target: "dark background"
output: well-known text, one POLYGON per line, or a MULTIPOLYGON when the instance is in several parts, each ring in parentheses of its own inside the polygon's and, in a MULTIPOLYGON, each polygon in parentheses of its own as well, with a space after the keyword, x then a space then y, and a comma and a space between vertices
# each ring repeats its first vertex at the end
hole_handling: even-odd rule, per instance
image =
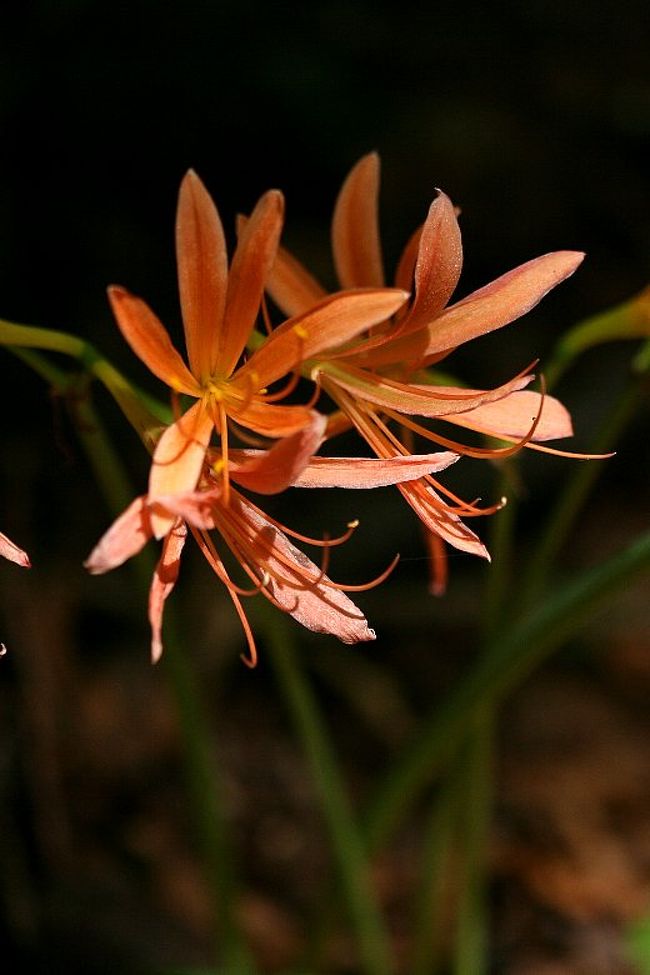
MULTIPOLYGON (((460 295, 532 257, 553 249, 585 249, 588 258, 579 272, 522 322, 460 354, 453 366, 471 384, 499 383, 551 348, 566 326, 640 291, 648 279, 648 139, 650 128, 647 4, 638 0, 624 2, 439 4, 365 2, 304 4, 131 2, 127 4, 63 0, 0 8, 0 316, 13 321, 61 328, 88 338, 129 375, 160 396, 163 392, 124 346, 107 308, 105 285, 117 282, 144 296, 180 342, 172 228, 178 184, 188 166, 197 169, 215 198, 231 241, 236 212, 248 212, 264 189, 280 186, 287 198, 286 242, 326 283, 333 284, 328 223, 339 184, 359 155, 376 148, 382 157, 381 219, 388 276, 406 239, 425 214, 437 186, 461 207, 466 260, 460 295)), ((126 571, 104 580, 87 580, 80 564, 110 519, 61 406, 23 365, 2 353, 2 530, 28 549, 35 566, 30 575, 2 566, 3 626, 14 660, 3 661, 4 729, 17 728, 18 742, 6 745, 8 796, 22 796, 9 826, 26 822, 25 899, 34 902, 35 877, 71 876, 65 855, 48 849, 38 809, 54 802, 34 768, 48 767, 46 741, 59 743, 59 845, 84 848, 81 839, 123 851, 120 816, 143 805, 135 782, 150 773, 155 746, 99 785, 89 772, 98 810, 79 821, 71 813, 89 760, 73 742, 86 733, 91 743, 114 729, 113 749, 142 732, 138 704, 120 712, 124 681, 155 697, 148 664, 144 596, 134 591, 126 571), (51 715, 44 729, 23 716, 26 710, 51 715), (96 714, 121 714, 98 730, 96 714), (98 674, 114 691, 101 698, 98 674)), ((396 582, 365 602, 388 634, 376 651, 383 666, 395 668, 394 643, 430 646, 432 624, 441 635, 459 625, 466 597, 486 571, 463 557, 452 558, 452 584, 447 602, 432 603, 426 595, 423 555, 414 521, 388 491, 369 499, 334 498, 307 523, 317 535, 359 512, 369 526, 338 575, 365 577, 379 571, 398 547, 407 556, 396 582)), ((647 414, 636 421, 609 466, 568 561, 585 562, 614 549, 647 521, 647 414)), ((559 389, 576 418, 576 449, 584 448, 626 381, 631 348, 621 345, 590 352, 559 389)), ((240 638, 230 610, 194 555, 189 555, 176 602, 193 620, 189 640, 206 671, 214 658, 236 660, 240 638)), ((536 524, 535 504, 562 481, 568 461, 547 460, 530 466, 521 528, 526 538, 536 524)), ((146 482, 147 457, 102 393, 97 401, 141 492, 146 482)), ((240 668, 233 678, 232 749, 249 697, 269 691, 265 666, 252 676, 240 668)), ((34 944, 40 939, 39 910, 33 926, 8 911, 8 944, 34 944)), ((468 466, 471 490, 489 494, 491 477, 480 465, 468 466)), ((123 935, 104 934, 87 922, 102 949, 123 935)), ((64 920, 54 955, 67 958, 64 920)), ((299 500, 292 499, 290 516, 306 519, 299 500)), ((425 665, 414 650, 413 673, 425 665)), ((155 931, 153 907, 144 926, 155 931)))

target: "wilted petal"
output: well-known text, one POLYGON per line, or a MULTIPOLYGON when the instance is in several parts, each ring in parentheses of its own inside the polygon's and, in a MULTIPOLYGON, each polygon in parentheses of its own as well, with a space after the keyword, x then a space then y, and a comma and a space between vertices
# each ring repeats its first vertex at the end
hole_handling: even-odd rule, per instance
POLYGON ((364 458, 314 457, 305 469, 294 480, 292 486, 304 488, 327 488, 364 489, 387 486, 414 480, 445 469, 457 461, 460 455, 447 451, 428 454, 400 456, 388 458, 364 458))
POLYGON ((367 329, 389 317, 407 300, 409 294, 397 289, 360 289, 355 291, 341 292, 329 296, 305 314, 289 320, 276 329, 236 375, 253 378, 256 388, 267 386, 288 373, 302 362, 353 339, 367 329))
POLYGON ((236 365, 247 342, 257 317, 266 281, 275 258, 282 225, 284 206, 282 194, 278 191, 269 191, 261 198, 241 234, 232 262, 229 274, 225 313, 219 342, 218 369, 221 375, 229 375, 236 365))
POLYGON ((285 249, 280 247, 267 282, 267 290, 273 300, 286 316, 295 316, 303 314, 326 297, 326 291, 310 273, 304 268, 302 264, 285 249))
POLYGON ((161 556, 154 573, 150 589, 148 613, 152 631, 151 653, 152 663, 156 663, 160 659, 163 649, 161 634, 164 604, 173 589, 178 577, 180 566, 180 557, 187 533, 187 528, 183 522, 178 522, 172 528, 165 538, 163 543, 161 556))
POLYGON ((138 554, 153 534, 148 510, 146 506, 146 497, 137 497, 116 520, 96 545, 84 565, 91 574, 101 574, 119 566, 134 555, 138 554))
POLYGON ((272 494, 281 492, 294 483, 318 449, 323 439, 328 418, 314 412, 312 422, 297 433, 289 437, 282 438, 267 451, 231 451, 229 455, 230 470, 231 476, 239 485, 261 494, 272 494))
POLYGON ((533 442, 543 441, 572 436, 573 432, 570 414, 560 401, 549 395, 542 397, 540 393, 532 391, 516 391, 497 401, 486 403, 465 413, 455 415, 450 421, 467 428, 496 437, 503 436, 518 439, 526 436, 541 409, 541 415, 531 438, 533 442))
MULTIPOLYGON (((153 458, 149 481, 149 502, 156 502, 164 495, 191 490, 195 487, 201 472, 207 447, 213 428, 213 420, 200 400, 165 430, 157 444, 153 458)), ((151 510, 151 523, 155 537, 160 538, 170 530, 173 519, 157 510, 151 510)))
POLYGON ((179 195, 176 225, 176 242, 180 299, 189 361, 192 372, 200 380, 205 380, 213 373, 216 365, 226 297, 227 275, 227 255, 222 225, 214 203, 198 176, 191 169, 182 180, 179 195))
POLYGON ((253 534, 257 560, 271 576, 266 588, 276 602, 295 619, 309 630, 331 634, 348 644, 375 639, 375 633, 369 627, 360 609, 341 591, 332 587, 329 580, 311 560, 292 544, 284 534, 241 496, 236 496, 231 504, 239 517, 253 534))
POLYGON ((145 302, 118 286, 112 286, 108 288, 109 301, 122 334, 135 353, 150 370, 156 376, 176 391, 196 396, 198 392, 197 382, 172 344, 166 329, 145 302))
POLYGON ((21 549, 16 545, 4 534, 0 533, 0 556, 1 556, 23 567, 31 567, 30 560, 26 552, 21 549))
POLYGON ((345 180, 336 202, 332 226, 332 241, 335 265, 342 288, 369 287, 381 287, 384 280, 378 222, 379 158, 376 153, 370 153, 362 158, 353 168, 345 180))

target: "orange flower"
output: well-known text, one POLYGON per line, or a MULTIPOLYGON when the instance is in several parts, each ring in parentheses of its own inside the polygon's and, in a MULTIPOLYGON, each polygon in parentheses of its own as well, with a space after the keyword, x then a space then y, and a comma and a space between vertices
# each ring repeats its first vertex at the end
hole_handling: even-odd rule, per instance
MULTIPOLYGON (((355 337, 398 309, 408 296, 399 289, 371 289, 329 296, 287 323, 251 357, 244 367, 237 367, 256 320, 268 272, 274 262, 283 216, 283 197, 278 191, 270 191, 261 198, 240 238, 229 270, 222 226, 217 210, 199 178, 191 170, 181 183, 176 228, 179 287, 189 366, 173 346, 163 325, 145 303, 118 286, 109 289, 110 300, 121 331, 135 353, 175 393, 195 398, 197 402, 164 431, 155 448, 148 492, 150 505, 161 497, 194 489, 200 477, 208 444, 215 429, 220 434, 223 457, 223 500, 228 503, 228 423, 274 438, 291 435, 312 421, 313 411, 306 406, 277 404, 282 394, 267 392, 270 385, 289 373, 304 351, 311 355, 355 337)), ((150 515, 153 534, 159 539, 169 532, 174 518, 153 508, 150 515)))
MULTIPOLYGON (((383 580, 388 571, 368 585, 344 586, 333 582, 325 573, 329 551, 349 538, 357 524, 353 522, 339 539, 316 540, 300 536, 273 520, 231 486, 228 500, 224 499, 223 482, 213 471, 224 460, 220 453, 212 449, 201 476, 198 489, 155 498, 145 496, 135 499, 102 538, 85 563, 91 573, 105 573, 139 552, 154 533, 153 515, 171 520, 151 585, 149 601, 149 617, 152 629, 152 660, 158 660, 162 652, 162 621, 164 604, 176 582, 188 524, 207 561, 226 587, 240 618, 250 650, 246 662, 254 666, 257 656, 254 638, 242 604, 242 597, 260 592, 277 608, 286 612, 311 631, 331 633, 347 644, 375 639, 361 611, 345 593, 362 590, 383 580), (252 583, 252 588, 243 589, 232 580, 209 532, 216 529, 252 583), (289 535, 323 549, 324 566, 318 567, 290 542, 289 535)), ((311 423, 296 434, 277 442, 269 451, 232 449, 229 460, 231 480, 262 494, 278 493, 292 484, 305 487, 373 487, 412 479, 453 464, 458 455, 448 452, 400 458, 384 462, 366 458, 316 458, 312 456, 322 441, 327 419, 315 413, 311 423)))
MULTIPOLYGON (((563 251, 545 255, 516 268, 458 303, 447 305, 459 280, 462 263, 461 238, 455 211, 448 197, 439 191, 423 226, 408 242, 396 271, 396 286, 414 291, 411 302, 357 339, 304 362, 303 368, 332 398, 341 411, 330 417, 329 436, 353 424, 380 458, 409 452, 388 425, 391 420, 456 452, 472 456, 503 457, 509 449, 469 448, 406 419, 410 415, 436 418, 513 442, 511 452, 522 446, 572 434, 570 415, 556 399, 523 389, 533 378, 527 370, 493 391, 436 385, 425 368, 442 360, 458 346, 516 320, 533 307, 550 289, 572 274, 584 257, 582 253, 563 251)), ((335 205, 332 230, 334 260, 340 283, 345 288, 382 286, 384 280, 377 214, 379 163, 376 153, 360 159, 345 181, 335 205)), ((489 558, 486 548, 460 518, 493 512, 501 505, 482 510, 455 497, 430 476, 398 487, 431 535, 428 540, 437 568, 432 589, 443 590, 445 568, 441 538, 456 548, 489 558)), ((287 251, 280 249, 267 284, 268 291, 285 314, 297 315, 325 295, 324 289, 287 251)))

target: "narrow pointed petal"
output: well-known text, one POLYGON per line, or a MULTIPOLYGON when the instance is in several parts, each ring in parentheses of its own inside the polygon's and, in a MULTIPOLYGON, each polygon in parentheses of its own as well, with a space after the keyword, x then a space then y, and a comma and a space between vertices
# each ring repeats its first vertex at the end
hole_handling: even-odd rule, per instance
POLYGON ((21 566, 27 568, 31 567, 30 560, 26 552, 21 549, 16 545, 4 534, 0 533, 0 556, 21 566))
POLYGON ((277 328, 237 374, 251 377, 256 388, 265 387, 289 373, 303 362, 353 339, 367 329, 389 317, 407 300, 409 294, 397 289, 360 289, 355 291, 341 292, 329 296, 305 314, 289 320, 277 328))
POLYGON ((362 612, 345 593, 328 585, 329 580, 313 562, 291 543, 287 537, 268 521, 241 496, 236 496, 233 502, 239 516, 256 535, 255 546, 258 551, 259 564, 265 566, 271 578, 266 588, 283 609, 310 631, 333 634, 346 645, 375 639, 375 632, 370 629, 362 612), (278 581, 278 577, 288 580, 287 583, 278 581))
POLYGON ((456 549, 490 560, 489 553, 476 534, 467 527, 458 515, 448 511, 444 502, 431 486, 422 481, 417 481, 397 486, 426 529, 437 535, 456 549))
POLYGON ((470 411, 450 417, 450 421, 460 426, 496 437, 502 436, 518 439, 526 436, 541 409, 541 415, 531 439, 533 443, 572 436, 573 432, 570 414, 560 401, 547 394, 543 399, 540 393, 532 391, 515 391, 502 399, 481 405, 470 411))
POLYGON ((179 194, 176 225, 176 243, 180 297, 190 369, 198 380, 205 380, 213 373, 217 360, 219 339, 225 306, 227 281, 227 255, 222 225, 214 203, 198 176, 191 169, 183 179, 179 194))
POLYGON ((254 397, 240 413, 236 408, 229 409, 229 415, 233 421, 250 430, 263 436, 274 439, 290 436, 312 423, 314 415, 314 410, 306 406, 295 405, 269 404, 259 397, 254 397))
POLYGON ((402 383, 362 370, 328 365, 321 370, 331 384, 335 384, 351 393, 356 397, 384 408, 407 414, 431 417, 444 417, 469 411, 485 403, 500 399, 530 383, 534 377, 530 375, 518 376, 501 386, 491 390, 481 391, 461 389, 452 390, 444 385, 439 387, 402 383))
POLYGON ((459 454, 447 451, 421 455, 396 456, 389 458, 367 458, 315 457, 293 481, 292 486, 303 488, 326 488, 365 489, 388 486, 418 479, 425 475, 435 473, 447 468, 459 459, 459 454))
POLYGON ((367 287, 382 287, 384 280, 378 222, 379 158, 376 153, 370 153, 362 158, 353 168, 344 182, 336 202, 332 226, 332 240, 335 266, 342 288, 367 287))
POLYGON ((286 316, 291 317, 303 314, 326 297, 327 292, 313 276, 304 268, 302 264, 285 249, 280 247, 267 282, 267 290, 274 302, 286 316))
POLYGON ((229 275, 224 321, 220 336, 217 368, 220 375, 229 376, 236 365, 248 340, 258 314, 265 284, 276 255, 284 213, 284 200, 280 191, 270 191, 261 198, 242 232, 233 258, 229 275))
POLYGON ((150 589, 148 613, 152 631, 151 654, 152 663, 157 663, 163 653, 162 634, 162 626, 164 606, 166 600, 173 590, 178 577, 180 566, 180 558, 187 534, 187 526, 179 520, 172 528, 165 538, 163 543, 161 556, 154 573, 150 589))
POLYGON ((560 251, 541 256, 514 269, 447 309, 427 328, 428 340, 423 354, 427 355, 456 347, 472 339, 502 327, 521 317, 535 306, 551 289, 573 274, 584 258, 584 254, 570 251, 560 251))
POLYGON ((83 566, 92 574, 102 574, 119 566, 134 555, 138 554, 153 534, 145 497, 137 497, 115 521, 93 549, 83 566))
POLYGON ((431 205, 420 239, 417 260, 414 273, 415 283, 415 295, 409 315, 403 327, 408 332, 431 323, 447 304, 457 286, 462 266, 462 247, 460 231, 454 208, 448 196, 441 192, 431 205))
POLYGON ((282 438, 267 451, 231 451, 229 456, 231 476, 239 485, 261 494, 276 494, 294 484, 322 443, 328 418, 314 412, 312 422, 297 433, 289 437, 282 438))
MULTIPOLYGON (((178 492, 193 490, 196 485, 202 469, 207 448, 213 428, 213 421, 200 400, 165 430, 157 444, 154 454, 150 473, 148 499, 150 504, 157 502, 161 496, 178 492)), ((151 524, 155 538, 160 538, 169 531, 174 519, 154 507, 151 512, 151 524)))
POLYGON ((178 352, 173 346, 167 331, 157 317, 145 302, 118 286, 112 286, 107 290, 111 306, 121 332, 132 349, 150 371, 175 391, 197 396, 198 392, 197 382, 178 352))

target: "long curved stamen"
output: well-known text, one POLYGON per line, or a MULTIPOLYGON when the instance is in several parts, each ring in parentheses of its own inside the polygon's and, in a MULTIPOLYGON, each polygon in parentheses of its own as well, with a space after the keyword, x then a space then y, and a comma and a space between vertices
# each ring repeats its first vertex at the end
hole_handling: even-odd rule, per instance
POLYGON ((361 592, 369 590, 382 584, 392 573, 400 560, 400 554, 396 554, 387 568, 382 571, 379 575, 367 583, 359 584, 345 584, 335 583, 330 580, 327 581, 332 588, 345 592, 361 592))
POLYGON ((239 597, 247 598, 257 595, 268 583, 268 574, 261 578, 256 580, 256 585, 246 589, 237 585, 229 576, 211 538, 206 530, 192 528, 195 539, 208 563, 223 584, 239 597))
POLYGON ((264 394, 264 402, 268 404, 278 402, 292 393, 296 388, 301 378, 301 374, 295 369, 290 378, 284 387, 272 394, 264 394))
POLYGON ((313 538, 302 534, 286 526, 259 508, 250 500, 250 499, 246 499, 253 510, 280 531, 284 534, 301 542, 316 547, 326 547, 331 548, 343 544, 349 540, 359 525, 359 520, 356 519, 348 523, 346 531, 339 536, 332 538, 331 537, 319 539, 313 538))

